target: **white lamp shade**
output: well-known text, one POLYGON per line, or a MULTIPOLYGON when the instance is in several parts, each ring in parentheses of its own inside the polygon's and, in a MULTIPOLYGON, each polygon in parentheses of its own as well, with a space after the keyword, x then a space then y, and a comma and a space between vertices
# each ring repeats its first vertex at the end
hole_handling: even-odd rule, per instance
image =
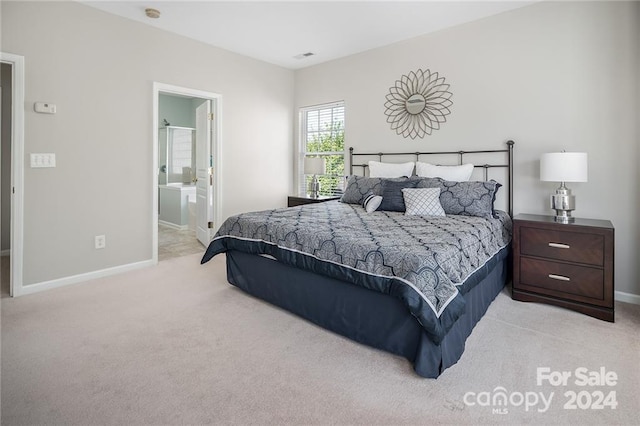
POLYGON ((325 159, 320 157, 305 157, 304 162, 304 173, 310 175, 321 175, 325 174, 326 165, 325 163, 325 159))
POLYGON ((588 168, 587 153, 571 152, 543 153, 540 159, 540 180, 544 181, 567 182, 587 182, 588 168))

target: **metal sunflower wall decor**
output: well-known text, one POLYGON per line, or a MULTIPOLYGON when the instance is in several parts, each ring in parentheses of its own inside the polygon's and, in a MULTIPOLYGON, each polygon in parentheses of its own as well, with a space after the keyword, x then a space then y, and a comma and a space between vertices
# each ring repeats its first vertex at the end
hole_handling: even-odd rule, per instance
POLYGON ((418 137, 422 138, 426 134, 430 135, 432 131, 440 128, 440 124, 446 122, 446 116, 451 113, 450 107, 454 104, 450 100, 452 93, 448 91, 450 85, 445 83, 445 77, 439 77, 437 72, 433 73, 428 69, 424 71, 419 69, 402 76, 400 80, 396 80, 395 85, 389 89, 384 106, 387 117, 387 122, 391 124, 391 129, 395 130, 397 134, 414 139, 418 137))

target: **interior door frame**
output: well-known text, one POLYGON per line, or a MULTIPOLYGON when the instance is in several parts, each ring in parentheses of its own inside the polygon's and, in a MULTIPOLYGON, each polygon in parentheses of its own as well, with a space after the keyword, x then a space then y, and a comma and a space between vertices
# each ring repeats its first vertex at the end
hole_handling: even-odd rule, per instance
POLYGON ((11 64, 12 68, 12 89, 11 148, 11 184, 12 192, 11 196, 10 255, 10 294, 13 298, 22 294, 23 284, 24 230, 24 148, 25 84, 25 61, 23 56, 4 52, 0 52, 0 62, 11 64))
POLYGON ((213 226, 217 227, 221 220, 221 214, 222 164, 221 158, 222 148, 222 95, 216 93, 157 82, 153 82, 153 115, 152 124, 153 128, 152 181, 151 193, 152 197, 152 260, 153 264, 158 264, 158 214, 157 210, 158 202, 158 154, 159 148, 158 141, 159 119, 159 94, 167 94, 194 97, 212 101, 212 109, 215 113, 212 123, 212 142, 211 152, 213 156, 213 226))

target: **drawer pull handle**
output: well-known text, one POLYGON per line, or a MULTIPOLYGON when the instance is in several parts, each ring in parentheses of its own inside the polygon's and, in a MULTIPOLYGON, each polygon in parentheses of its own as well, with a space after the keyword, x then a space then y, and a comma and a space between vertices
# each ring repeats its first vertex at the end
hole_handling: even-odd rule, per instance
POLYGON ((559 243, 550 242, 549 241, 548 246, 556 248, 567 249, 571 248, 570 247, 570 245, 559 243))
POLYGON ((570 281, 570 278, 565 276, 557 275, 553 274, 549 274, 548 277, 552 279, 563 281, 570 281))

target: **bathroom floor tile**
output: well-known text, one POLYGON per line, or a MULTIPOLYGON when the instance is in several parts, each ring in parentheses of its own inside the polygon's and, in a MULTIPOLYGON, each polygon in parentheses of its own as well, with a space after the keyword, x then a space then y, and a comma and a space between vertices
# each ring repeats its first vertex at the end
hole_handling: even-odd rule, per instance
POLYGON ((174 229, 165 225, 159 224, 158 229, 158 260, 160 261, 172 258, 184 256, 204 252, 205 248, 196 238, 194 230, 180 230, 174 229))

